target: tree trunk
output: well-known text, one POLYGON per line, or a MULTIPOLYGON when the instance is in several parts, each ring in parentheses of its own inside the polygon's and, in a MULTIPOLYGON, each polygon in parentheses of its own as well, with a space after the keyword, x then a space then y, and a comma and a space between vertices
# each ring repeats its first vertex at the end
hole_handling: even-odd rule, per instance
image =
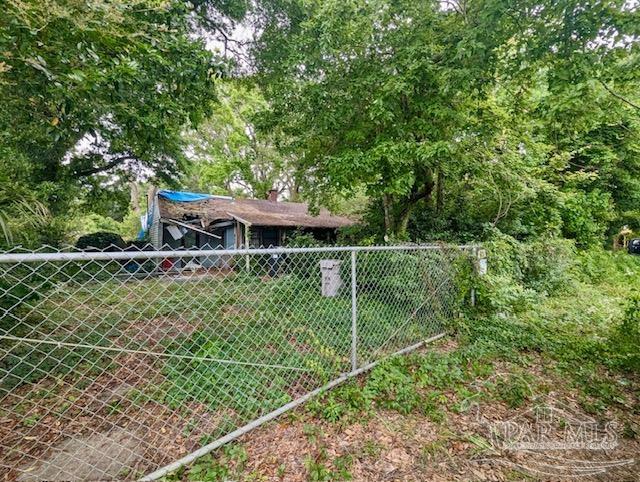
POLYGON ((300 200, 300 187, 298 183, 294 181, 291 186, 289 190, 290 194, 289 198, 290 202, 299 202, 300 200))
POLYGON ((414 186, 411 194, 407 197, 401 200, 402 205, 395 212, 397 213, 393 221, 394 233, 398 238, 403 239, 407 237, 408 224, 412 213, 419 202, 423 201, 428 202, 431 198, 435 186, 433 177, 430 173, 426 177, 425 183, 420 186, 414 186))
POLYGON ((393 226, 391 210, 391 196, 388 194, 383 194, 382 199, 383 208, 384 212, 384 217, 385 235, 389 235, 393 233, 393 226))
POLYGON ((400 214, 396 223, 396 236, 401 239, 405 239, 407 236, 408 223, 409 221, 415 205, 413 202, 412 205, 407 206, 400 214))
POLYGON ((437 181, 436 204, 436 211, 438 214, 442 214, 444 207, 444 189, 445 175, 440 168, 437 172, 437 181))
POLYGON ((141 210, 139 198, 139 188, 138 184, 133 180, 130 184, 130 200, 131 208, 137 217, 140 217, 141 213, 141 210))
POLYGON ((158 190, 156 186, 150 184, 148 188, 147 195, 147 204, 149 208, 150 209, 151 209, 156 196, 158 190))

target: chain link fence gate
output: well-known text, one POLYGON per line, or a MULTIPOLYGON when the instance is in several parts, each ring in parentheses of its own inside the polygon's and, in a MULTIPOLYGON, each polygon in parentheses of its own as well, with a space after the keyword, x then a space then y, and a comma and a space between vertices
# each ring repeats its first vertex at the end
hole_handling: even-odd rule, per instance
POLYGON ((464 294, 457 277, 471 265, 471 246, 424 245, 420 246, 336 248, 286 248, 239 250, 79 252, 8 252, 0 255, 0 472, 5 480, 76 480, 157 478, 299 404, 311 396, 367 369, 389 355, 408 351, 444 334, 464 294))

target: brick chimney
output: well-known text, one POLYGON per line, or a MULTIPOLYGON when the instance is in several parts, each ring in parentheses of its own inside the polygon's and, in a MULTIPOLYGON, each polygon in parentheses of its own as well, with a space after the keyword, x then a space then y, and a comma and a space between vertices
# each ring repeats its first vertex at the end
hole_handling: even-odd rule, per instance
POLYGON ((268 200, 272 202, 277 202, 278 192, 278 190, 276 189, 271 189, 268 191, 267 198, 268 200))

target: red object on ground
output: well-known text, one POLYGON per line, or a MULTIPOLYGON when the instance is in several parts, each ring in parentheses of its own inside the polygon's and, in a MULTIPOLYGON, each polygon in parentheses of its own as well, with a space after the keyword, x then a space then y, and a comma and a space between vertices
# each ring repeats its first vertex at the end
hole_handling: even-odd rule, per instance
POLYGON ((174 262, 170 259, 166 258, 162 260, 161 267, 164 270, 170 270, 173 266, 174 262))

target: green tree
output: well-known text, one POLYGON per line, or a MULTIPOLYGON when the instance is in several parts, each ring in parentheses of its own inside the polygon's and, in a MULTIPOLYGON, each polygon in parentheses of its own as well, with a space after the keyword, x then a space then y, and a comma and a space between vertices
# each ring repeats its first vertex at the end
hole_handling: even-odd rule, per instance
POLYGON ((331 1, 318 4, 305 3, 304 15, 293 19, 282 28, 271 26, 264 35, 259 61, 268 98, 273 103, 273 118, 284 131, 295 137, 303 152, 308 184, 315 184, 315 192, 349 192, 364 184, 368 194, 381 200, 387 232, 404 236, 411 215, 417 206, 433 197, 437 182, 461 163, 460 142, 468 136, 469 113, 489 71, 485 66, 493 62, 490 50, 485 48, 479 55, 484 62, 469 62, 458 34, 463 32, 460 18, 442 14, 436 2, 346 2, 331 1))
POLYGON ((632 95, 637 89, 638 29, 636 8, 622 1, 594 2, 581 0, 508 2, 489 0, 435 2, 337 0, 322 2, 289 2, 285 17, 268 24, 256 51, 262 84, 273 109, 272 123, 290 135, 300 152, 308 183, 318 196, 327 192, 349 194, 363 185, 381 213, 386 232, 405 238, 412 221, 428 218, 429 232, 454 231, 479 232, 487 223, 522 235, 549 233, 585 236, 589 242, 611 222, 615 185, 624 180, 630 189, 638 175, 627 161, 634 158, 637 144, 637 103, 632 95), (582 215, 599 217, 589 229, 568 214, 578 199, 584 200, 582 215), (579 172, 570 166, 585 149, 593 153, 589 168, 579 172))
POLYGON ((273 133, 261 132, 255 127, 261 113, 268 109, 268 105, 257 88, 244 81, 228 80, 218 84, 218 103, 214 106, 212 115, 195 131, 188 134, 189 150, 193 161, 186 182, 197 189, 224 194, 243 195, 258 198, 264 198, 270 189, 275 188, 296 200, 299 189, 298 175, 295 169, 294 158, 278 150, 276 137, 273 133))
POLYGON ((215 80, 225 70, 221 58, 207 50, 203 41, 196 38, 194 32, 203 27, 223 30, 242 18, 246 10, 246 2, 239 0, 212 0, 189 2, 170 0, 105 1, 101 0, 5 0, 0 18, 0 166, 3 182, 21 187, 2 189, 0 207, 8 218, 17 214, 12 207, 17 200, 41 201, 53 216, 66 216, 85 200, 91 211, 110 204, 112 211, 116 200, 126 208, 126 180, 140 176, 155 177, 165 182, 175 182, 185 167, 182 133, 185 126, 195 126, 210 113, 215 99, 215 80))
MULTIPOLYGON (((0 18, 0 98, 0 211, 9 221, 22 215, 21 203, 41 203, 53 219, 61 221, 86 210, 120 218, 128 208, 127 181, 139 177, 154 178, 165 183, 175 183, 185 168, 183 129, 197 124, 209 115, 215 100, 215 82, 226 67, 221 57, 208 51, 194 33, 207 28, 223 34, 245 15, 248 4, 241 0, 201 0, 190 2, 174 0, 103 1, 99 0, 5 0, 0 18)), ((45 236, 53 230, 44 227, 42 241, 57 242, 61 236, 45 236)), ((13 225, 22 225, 17 218, 13 225)))

